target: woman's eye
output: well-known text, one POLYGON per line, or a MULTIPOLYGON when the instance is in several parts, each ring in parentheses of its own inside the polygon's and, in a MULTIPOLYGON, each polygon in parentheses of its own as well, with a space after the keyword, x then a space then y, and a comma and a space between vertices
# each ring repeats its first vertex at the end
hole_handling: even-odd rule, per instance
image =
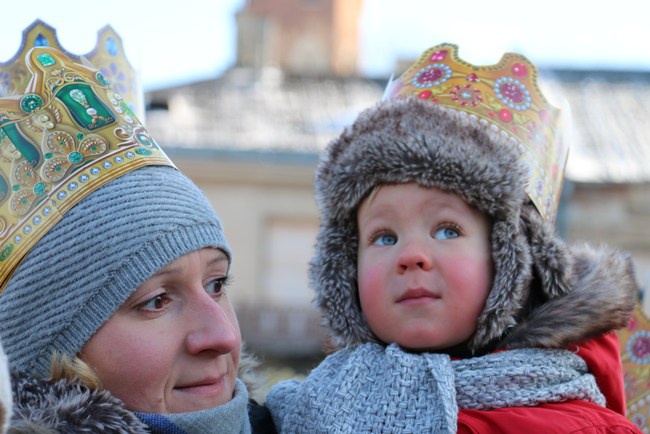
POLYGON ((457 230, 451 227, 444 227, 436 230, 434 234, 434 238, 440 240, 452 239, 456 238, 460 236, 460 232, 457 230))
POLYGON ((155 296, 140 305, 140 309, 147 310, 159 310, 163 308, 168 300, 166 293, 162 293, 155 296))
POLYGON ((397 236, 392 234, 380 234, 374 238, 373 243, 374 245, 385 246, 395 245, 397 242, 397 236))
POLYGON ((206 286, 206 291, 213 294, 218 296, 222 294, 223 291, 227 285, 229 280, 229 276, 225 276, 213 280, 209 282, 206 286))

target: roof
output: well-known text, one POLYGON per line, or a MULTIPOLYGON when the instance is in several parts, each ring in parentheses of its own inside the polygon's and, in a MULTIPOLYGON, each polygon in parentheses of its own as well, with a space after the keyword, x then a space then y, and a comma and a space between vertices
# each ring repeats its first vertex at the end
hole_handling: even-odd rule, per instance
MULTIPOLYGON (((318 153, 348 125, 352 123, 360 111, 373 105, 380 100, 387 79, 370 79, 355 77, 285 77, 280 71, 271 69, 259 71, 235 68, 214 79, 148 92, 146 98, 148 105, 146 124, 153 137, 165 147, 260 152, 278 151, 313 154, 318 153)), ((592 183, 627 183, 650 182, 650 72, 573 70, 543 70, 540 74, 542 85, 552 103, 562 106, 557 97, 561 96, 571 106, 568 138, 571 147, 566 177, 576 182, 592 183)))
POLYGON ((567 169, 567 178, 577 182, 590 182, 633 183, 650 181, 650 72, 616 71, 550 71, 545 82, 566 98, 570 108, 570 123, 574 131, 569 135, 571 147, 567 169))

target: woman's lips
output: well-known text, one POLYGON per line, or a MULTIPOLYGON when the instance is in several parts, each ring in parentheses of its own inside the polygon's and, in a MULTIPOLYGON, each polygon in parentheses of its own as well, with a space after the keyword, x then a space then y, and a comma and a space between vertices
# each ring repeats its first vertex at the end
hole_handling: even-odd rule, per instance
POLYGON ((225 376, 214 378, 208 378, 195 382, 176 387, 174 388, 178 391, 203 395, 213 395, 221 393, 225 386, 224 381, 225 376))

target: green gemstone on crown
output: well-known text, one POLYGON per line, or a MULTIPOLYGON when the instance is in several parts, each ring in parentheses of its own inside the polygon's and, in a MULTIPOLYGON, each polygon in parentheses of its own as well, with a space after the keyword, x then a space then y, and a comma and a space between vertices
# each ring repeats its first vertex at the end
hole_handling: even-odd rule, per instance
POLYGON ((80 153, 75 151, 68 154, 68 159, 71 163, 76 164, 78 164, 82 162, 83 160, 83 155, 80 153))
POLYGON ((100 73, 102 72, 97 72, 96 74, 96 78, 99 83, 105 86, 111 85, 110 84, 110 82, 100 73))
POLYGON ((21 98, 20 102, 20 106, 23 111, 27 113, 30 113, 37 110, 43 106, 43 100, 39 95, 35 94, 26 94, 21 98))
POLYGON ((37 56, 37 60, 41 63, 42 66, 46 67, 54 65, 56 63, 53 57, 48 53, 47 53, 42 54, 37 56))
POLYGON ((128 115, 132 117, 136 117, 135 113, 133 111, 130 106, 123 101, 121 101, 120 100, 119 105, 128 115))
POLYGON ((152 155, 152 152, 145 148, 139 147, 135 149, 135 152, 140 155, 152 155))
POLYGON ((38 196, 41 196, 45 194, 46 190, 46 185, 44 182, 40 182, 36 184, 35 184, 33 188, 33 192, 38 196))
POLYGON ((8 244, 0 250, 0 262, 3 262, 8 259, 12 252, 14 248, 14 244, 8 244))
POLYGON ((81 141, 84 138, 84 134, 82 132, 78 132, 76 136, 77 140, 81 141))

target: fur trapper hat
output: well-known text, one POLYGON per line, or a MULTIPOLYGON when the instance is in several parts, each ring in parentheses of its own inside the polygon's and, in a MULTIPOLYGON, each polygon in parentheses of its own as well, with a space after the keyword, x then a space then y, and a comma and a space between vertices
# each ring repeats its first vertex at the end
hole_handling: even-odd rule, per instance
MULTIPOLYGON (((459 196, 469 204, 487 215, 492 223, 491 244, 494 269, 493 285, 467 349, 476 354, 496 346, 536 345, 558 347, 624 325, 633 306, 636 285, 629 258, 622 254, 585 249, 572 252, 556 234, 552 224, 541 218, 525 191, 527 170, 515 147, 503 136, 462 112, 413 97, 385 101, 361 113, 355 122, 330 144, 321 159, 315 178, 316 195, 321 214, 321 224, 314 257, 310 266, 311 283, 316 292, 316 301, 323 313, 325 324, 337 345, 344 346, 379 340, 369 328, 360 307, 357 285, 358 232, 356 214, 358 206, 375 187, 385 184, 416 183, 424 187, 436 187, 459 196), (565 313, 589 301, 589 308, 579 311, 583 316, 576 322, 562 325, 565 331, 549 330, 531 337, 526 331, 553 317, 552 306, 563 306, 565 313), (612 267, 601 272, 595 271, 602 265, 612 267), (585 293, 595 288, 595 294, 585 293)), ((557 322, 566 321, 566 317, 557 317, 557 322)))

